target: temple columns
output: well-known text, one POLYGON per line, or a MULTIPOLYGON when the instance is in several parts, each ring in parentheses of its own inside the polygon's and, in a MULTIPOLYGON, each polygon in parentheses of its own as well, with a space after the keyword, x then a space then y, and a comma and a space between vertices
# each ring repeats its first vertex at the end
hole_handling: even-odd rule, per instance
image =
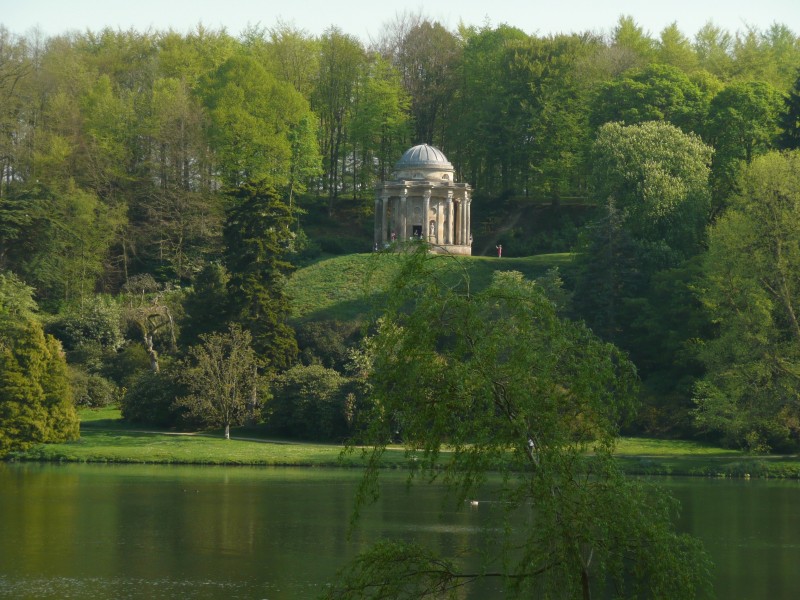
POLYGON ((465 230, 466 234, 465 245, 471 245, 471 234, 470 236, 471 228, 471 199, 468 191, 466 191, 464 197, 463 201, 465 206, 465 230))
POLYGON ((399 239, 404 240, 408 239, 408 215, 407 190, 405 187, 400 198, 400 230, 399 239))
POLYGON ((463 199, 460 203, 459 226, 460 229, 459 242, 462 245, 467 245, 466 224, 466 204, 463 199))
POLYGON ((400 182, 400 185, 381 187, 375 195, 375 214, 374 231, 376 248, 382 248, 392 242, 392 236, 397 241, 406 241, 413 236, 416 227, 421 226, 420 239, 438 247, 440 251, 470 254, 471 202, 468 191, 459 186, 448 186, 443 189, 436 185, 430 186, 420 185, 416 182, 400 182))
POLYGON ((422 230, 423 239, 429 242, 431 241, 431 237, 429 225, 430 214, 430 208, 431 190, 425 190, 423 197, 423 207, 422 230))
POLYGON ((381 222, 381 236, 382 244, 387 243, 389 239, 388 230, 388 212, 389 194, 382 194, 380 199, 381 201, 381 210, 380 214, 381 222))
POLYGON ((454 234, 453 221, 454 209, 452 192, 448 192, 445 206, 446 208, 445 216, 446 222, 445 236, 444 243, 449 245, 454 243, 454 234))

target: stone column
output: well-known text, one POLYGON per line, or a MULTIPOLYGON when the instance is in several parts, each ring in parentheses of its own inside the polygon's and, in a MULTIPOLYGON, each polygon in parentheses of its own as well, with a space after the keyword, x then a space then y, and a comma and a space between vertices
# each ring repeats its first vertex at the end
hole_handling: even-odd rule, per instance
POLYGON ((469 192, 467 189, 464 196, 465 211, 466 233, 467 236, 465 242, 466 246, 471 244, 471 200, 469 196, 469 192))
POLYGON ((381 198, 380 193, 376 192, 375 198, 374 221, 374 241, 375 245, 380 246, 381 242, 382 235, 381 224, 381 198))
POLYGON ((430 243, 429 224, 429 211, 431 195, 431 191, 432 190, 428 189, 424 191, 423 200, 422 231, 422 238, 430 243))
POLYGON ((459 221, 460 231, 460 239, 459 241, 460 245, 467 245, 468 243, 467 239, 466 224, 466 203, 465 198, 462 198, 460 205, 460 217, 459 221))
POLYGON ((457 210, 457 217, 454 221, 453 228, 453 245, 460 245, 462 241, 462 232, 461 223, 463 208, 461 200, 454 201, 454 216, 457 210), (457 209, 455 208, 457 204, 457 209))
POLYGON ((381 196, 381 214, 382 232, 382 236, 381 245, 385 244, 388 240, 388 208, 389 196, 388 192, 384 191, 381 196))
POLYGON ((453 195, 451 191, 448 190, 446 204, 446 214, 447 224, 445 236, 445 244, 451 245, 455 243, 454 237, 455 233, 453 218, 454 214, 453 195))
POLYGON ((436 222, 434 241, 436 245, 440 245, 443 243, 443 239, 444 233, 442 229, 444 218, 442 214, 442 209, 441 204, 437 204, 435 220, 436 222))
POLYGON ((398 239, 404 241, 408 239, 407 220, 408 222, 407 207, 407 188, 404 188, 400 197, 400 207, 399 212, 400 222, 399 226, 400 230, 398 234, 398 239))

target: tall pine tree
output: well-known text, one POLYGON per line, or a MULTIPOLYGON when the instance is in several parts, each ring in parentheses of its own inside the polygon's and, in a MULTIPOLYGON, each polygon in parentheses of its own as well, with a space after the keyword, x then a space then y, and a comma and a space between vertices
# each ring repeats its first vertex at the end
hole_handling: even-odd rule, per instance
POLYGON ((232 306, 233 319, 250 332, 254 349, 265 367, 272 370, 283 370, 291 366, 297 357, 298 349, 294 331, 288 324, 290 308, 285 292, 286 277, 294 268, 286 257, 292 251, 295 235, 291 228, 294 218, 291 209, 272 188, 262 183, 247 183, 229 193, 229 205, 224 228, 225 262, 231 276, 228 285, 232 306))

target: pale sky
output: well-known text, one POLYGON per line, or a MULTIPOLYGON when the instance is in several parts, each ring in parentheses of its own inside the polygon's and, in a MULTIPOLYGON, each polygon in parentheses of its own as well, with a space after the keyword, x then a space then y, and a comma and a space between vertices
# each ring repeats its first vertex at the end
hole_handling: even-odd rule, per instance
POLYGON ((416 0, 204 0, 0 0, 0 23, 13 34, 26 35, 36 26, 47 36, 72 31, 99 30, 104 28, 146 30, 174 30, 184 34, 201 22, 207 28, 218 29, 223 27, 234 37, 249 25, 274 26, 279 19, 316 36, 332 25, 367 42, 377 36, 382 26, 404 12, 419 12, 453 30, 460 23, 477 26, 507 24, 517 27, 529 34, 592 31, 600 33, 610 31, 621 15, 629 15, 655 38, 665 26, 675 21, 682 32, 690 38, 708 21, 732 33, 752 27, 762 30, 777 22, 786 25, 796 34, 800 33, 800 0, 431 0, 427 2, 416 0))

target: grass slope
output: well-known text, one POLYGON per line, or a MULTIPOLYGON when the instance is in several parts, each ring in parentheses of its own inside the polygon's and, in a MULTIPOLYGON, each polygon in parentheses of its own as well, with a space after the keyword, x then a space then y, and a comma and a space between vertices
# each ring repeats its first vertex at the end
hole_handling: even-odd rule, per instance
MULTIPOLYGON (((305 320, 352 320, 372 314, 380 305, 382 297, 399 267, 401 255, 387 252, 365 254, 354 254, 325 259, 298 270, 287 283, 287 292, 291 299, 294 318, 305 320)), ((466 271, 474 289, 481 289, 489 283, 493 272, 500 270, 514 270, 522 272, 528 278, 538 277, 554 266, 567 273, 571 271, 573 254, 563 253, 514 258, 433 256, 433 260, 441 260, 443 269, 452 269, 454 275, 461 270, 466 271)))

